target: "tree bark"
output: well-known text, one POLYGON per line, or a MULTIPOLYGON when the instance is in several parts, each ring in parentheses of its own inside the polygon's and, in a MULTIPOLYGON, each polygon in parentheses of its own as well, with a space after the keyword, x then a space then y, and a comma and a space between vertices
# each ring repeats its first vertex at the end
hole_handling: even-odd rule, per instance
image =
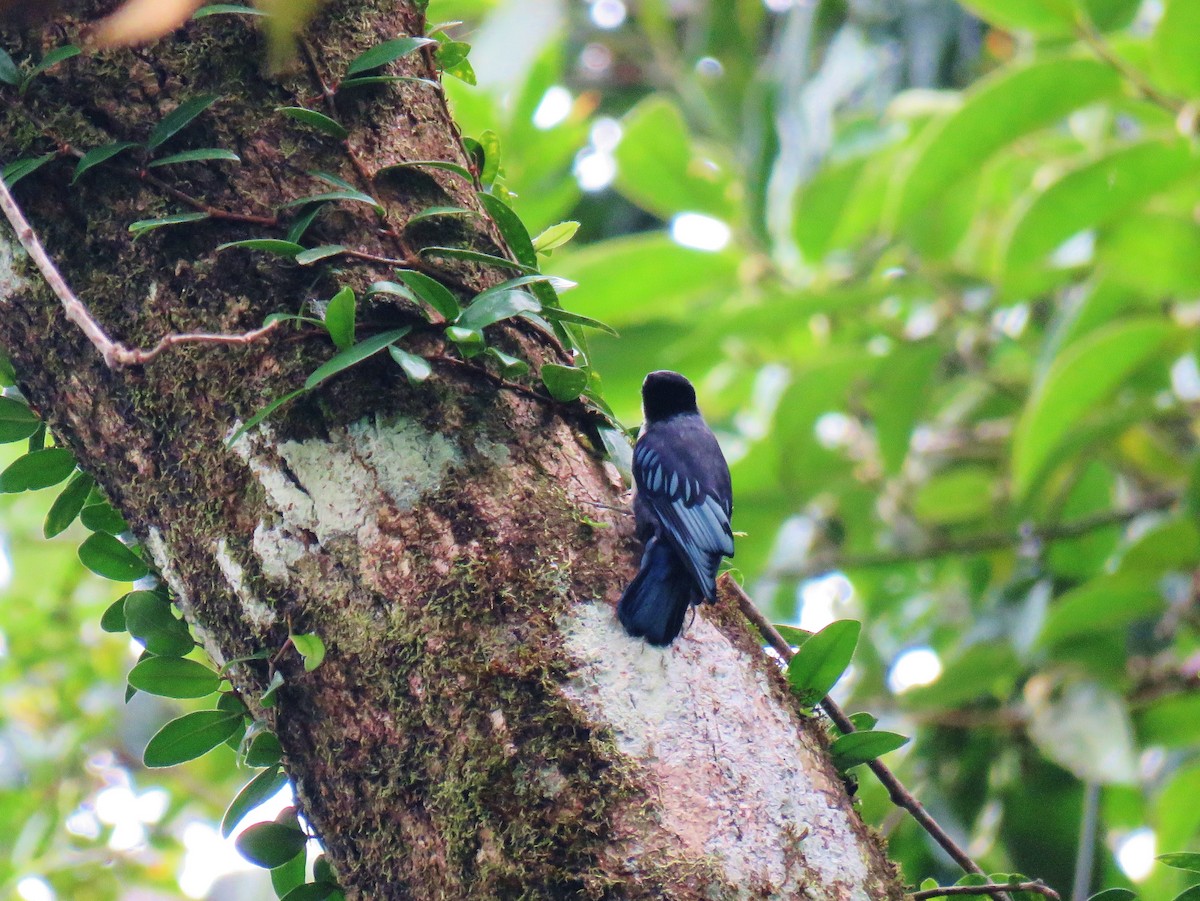
MULTIPOLYGON (((798 715, 779 672, 728 599, 702 611, 675 646, 660 651, 623 635, 612 609, 634 560, 628 519, 601 506, 623 503, 619 477, 598 455, 592 421, 580 404, 553 404, 461 364, 407 302, 389 296, 359 307, 362 334, 411 324, 405 348, 436 357, 434 378, 414 387, 383 353, 333 379, 226 446, 228 436, 267 402, 294 389, 333 352, 328 340, 310 331, 278 331, 268 343, 246 347, 179 346, 142 367, 110 369, 74 326, 6 229, 0 237, 0 340, 13 360, 22 390, 122 512, 216 663, 284 647, 289 630, 319 633, 329 650, 323 666, 308 674, 293 653, 279 657, 285 683, 274 709, 260 707, 268 666, 258 661, 233 666, 231 680, 254 714, 277 732, 300 804, 350 898, 898 898, 902 889, 876 838, 860 821, 827 758, 821 724, 798 715)), ((413 159, 468 163, 440 92, 420 83, 393 84, 338 101, 333 109, 351 133, 344 143, 278 115, 278 106, 324 106, 319 80, 331 83, 357 53, 396 35, 424 33, 416 4, 346 0, 330 3, 304 37, 313 63, 276 79, 261 74, 262 42, 245 17, 208 17, 149 49, 87 53, 38 78, 23 97, 2 88, 0 159, 58 150, 62 156, 19 184, 16 194, 74 291, 114 338, 147 347, 169 333, 243 331, 349 284, 360 293, 392 268, 336 261, 308 268, 247 251, 214 251, 223 241, 283 235, 251 219, 272 219, 283 203, 324 189, 306 172, 332 172, 383 201, 383 218, 364 205, 329 206, 313 226, 313 239, 391 257, 404 254, 402 225, 424 206, 452 203, 482 214, 418 227, 409 237, 419 245, 458 243, 508 253, 468 183, 450 171, 387 168, 413 159), (149 181, 133 153, 70 184, 75 152, 119 140, 144 141, 151 126, 182 101, 204 93, 221 97, 171 147, 227 147, 243 162, 178 165, 149 181), (130 239, 128 223, 197 208, 185 195, 228 214, 130 239)), ((35 58, 114 3, 92 3, 80 18, 60 18, 52 28, 1 36, 14 58, 35 58)), ((490 329, 491 340, 533 362, 563 361, 557 344, 531 326, 490 329)), ((443 273, 464 299, 507 274, 457 262, 443 273)), ((431 55, 400 61, 406 73, 434 78, 431 55)))

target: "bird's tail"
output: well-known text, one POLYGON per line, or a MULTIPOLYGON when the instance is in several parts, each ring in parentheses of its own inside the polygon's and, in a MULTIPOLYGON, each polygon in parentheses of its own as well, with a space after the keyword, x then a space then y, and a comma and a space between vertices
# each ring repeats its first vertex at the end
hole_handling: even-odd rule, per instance
POLYGON ((623 594, 617 608, 618 618, 630 636, 645 638, 648 643, 658 646, 667 646, 679 635, 693 592, 691 577, 668 543, 655 536, 646 544, 639 571, 623 594))

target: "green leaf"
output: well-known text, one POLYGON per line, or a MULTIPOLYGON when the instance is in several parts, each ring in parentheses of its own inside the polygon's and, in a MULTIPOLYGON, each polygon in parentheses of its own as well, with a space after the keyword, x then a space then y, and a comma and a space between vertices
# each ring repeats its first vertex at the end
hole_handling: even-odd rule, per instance
POLYGON ((483 131, 478 142, 484 155, 479 177, 481 183, 487 186, 493 185, 500 173, 501 157, 501 148, 499 136, 493 131, 489 129, 483 131))
POLYGON ((468 358, 474 357, 484 350, 486 342, 481 332, 457 326, 450 326, 445 331, 446 336, 455 344, 463 355, 468 358))
POLYGON ((428 360, 416 354, 411 353, 394 345, 388 348, 390 355, 401 367, 411 383, 420 383, 429 378, 432 373, 432 367, 428 360))
POLYGON ((828 695, 851 662, 861 630, 861 623, 851 620, 839 620, 831 623, 816 633, 801 646, 788 666, 788 679, 794 691, 808 704, 815 704, 828 695))
POLYGON ((1163 613, 1165 602, 1152 580, 1101 575, 1062 594, 1048 611, 1037 642, 1045 648, 1077 640, 1081 637, 1123 628, 1140 620, 1153 618, 1163 613))
POLYGON ((170 155, 153 161, 148 164, 148 168, 154 168, 190 162, 225 161, 234 162, 241 162, 240 157, 235 153, 226 149, 214 148, 206 148, 186 151, 170 155))
POLYGON ((797 648, 803 645, 808 639, 812 637, 812 632, 792 626, 780 624, 776 624, 775 627, 782 637, 793 647, 797 648))
POLYGON ((265 868, 274 868, 285 864, 303 851, 308 839, 298 827, 271 822, 266 822, 253 825, 240 834, 236 840, 236 847, 243 856, 252 863, 265 868))
POLYGON ((565 221, 545 229, 533 239, 533 246, 536 252, 547 254, 569 242, 574 236, 580 227, 580 223, 576 221, 565 221))
POLYGON ((538 269, 491 254, 464 248, 460 248, 440 246, 432 246, 420 249, 420 255, 464 260, 480 263, 485 265, 511 269, 535 275, 538 269))
POLYGON ((440 42, 436 55, 438 65, 444 69, 451 69, 466 59, 470 51, 470 43, 447 39, 440 42))
POLYGON ((72 45, 65 45, 53 49, 45 54, 41 61, 25 76, 20 85, 19 93, 23 95, 33 80, 51 68, 67 60, 79 55, 82 51, 79 47, 72 45))
POLYGON ((348 130, 334 119, 322 113, 302 107, 282 107, 275 110, 285 116, 315 129, 327 135, 340 139, 346 139, 349 134, 348 130))
POLYGON ((239 248, 264 251, 289 258, 294 258, 306 249, 303 246, 291 241, 287 241, 276 239, 247 239, 221 244, 216 249, 218 253, 228 249, 239 248))
POLYGON ((246 766, 255 767, 272 766, 278 764, 282 757, 282 749, 277 736, 271 730, 264 730, 257 733, 250 742, 245 755, 246 766))
POLYGON ((397 275, 406 287, 412 291, 447 320, 453 322, 460 316, 461 309, 457 299, 448 289, 435 279, 423 273, 409 270, 398 270, 397 275))
POLYGON ((51 506, 44 522, 43 533, 46 538, 51 538, 66 530, 75 520, 80 513, 94 484, 92 477, 81 471, 75 473, 51 506))
POLYGON ((473 174, 462 165, 448 161, 430 160, 404 162, 382 169, 376 177, 387 174, 390 169, 425 167, 437 169, 451 172, 462 177, 473 184, 475 180, 473 174))
POLYGON ((869 393, 868 400, 880 453, 889 474, 898 474, 908 454, 913 431, 922 412, 929 402, 929 393, 935 383, 938 366, 943 354, 940 346, 935 340, 899 344, 888 356, 873 391, 869 393))
POLYGON ((614 337, 619 337, 618 332, 610 326, 598 320, 558 307, 544 306, 541 311, 541 315, 548 320, 559 322, 566 322, 601 331, 614 337))
POLYGON ((912 503, 913 513, 923 522, 938 525, 960 524, 986 518, 995 511, 994 485, 997 475, 991 467, 971 465, 957 467, 935 475, 918 485, 912 503))
POLYGON ((25 440, 38 430, 41 424, 40 420, 27 404, 12 397, 0 396, 0 443, 8 443, 25 440))
POLYGON ((149 573, 148 567, 134 552, 112 535, 104 532, 94 532, 79 546, 78 553, 79 559, 89 570, 96 574, 114 581, 125 582, 134 581, 143 577, 149 573))
POLYGON ((21 81, 21 73, 19 68, 7 52, 0 48, 0 81, 11 86, 18 86, 21 81))
POLYGON ((414 292, 404 285, 389 281, 380 281, 371 284, 366 292, 368 296, 379 294, 387 294, 402 297, 414 303, 420 304, 421 300, 414 292))
POLYGON ((305 266, 310 265, 321 260, 340 255, 344 253, 347 249, 342 245, 324 245, 305 250, 295 256, 295 262, 300 265, 305 266))
POLYGON ((1157 855, 1156 859, 1169 867, 1197 872, 1200 872, 1200 853, 1192 852, 1172 852, 1157 855))
POLYGON ((346 70, 347 77, 374 70, 430 44, 434 44, 438 42, 430 38, 405 36, 386 41, 367 50, 351 61, 346 70))
POLYGON ((221 835, 227 839, 244 818, 251 810, 273 797, 287 784, 288 776, 277 767, 271 767, 256 775, 242 788, 230 804, 221 820, 221 835))
POLYGON ((260 702, 263 707, 272 708, 276 706, 278 692, 284 685, 283 673, 277 670, 272 675, 266 689, 260 698, 260 702))
POLYGON ((123 613, 127 631, 142 643, 151 654, 169 657, 180 657, 190 652, 195 645, 185 622, 175 617, 170 604, 155 592, 142 590, 128 593, 123 597, 123 613))
POLYGON ((1191 98, 1200 98, 1200 67, 1196 64, 1200 56, 1200 6, 1192 0, 1167 0, 1167 5, 1153 35, 1151 58, 1156 70, 1173 89, 1181 92, 1191 98))
POLYGON ((280 208, 285 209, 315 203, 338 202, 344 201, 361 203, 369 205, 382 212, 383 208, 376 199, 362 192, 355 190, 338 190, 297 198, 283 204, 280 208))
POLYGON ((530 366, 526 361, 503 352, 493 347, 488 347, 485 352, 490 357, 494 359, 500 365, 502 373, 506 378, 517 378, 525 375, 530 371, 530 366))
POLYGON ((244 434, 262 422, 278 409, 298 396, 306 393, 307 388, 302 388, 291 392, 271 402, 245 422, 226 440, 226 446, 232 446, 244 434))
POLYGON ((500 293, 480 295, 468 305, 458 318, 456 325, 472 331, 481 331, 487 327, 512 317, 525 313, 541 311, 541 304, 529 294, 519 290, 513 290, 500 293))
POLYGON ((558 401, 565 402, 573 401, 579 397, 587 386, 590 377, 586 370, 574 367, 555 364, 544 364, 541 369, 540 375, 543 383, 552 397, 558 401))
MULTIPOLYGON (((271 869, 270 874, 271 883, 277 898, 282 898, 299 888, 303 886, 305 878, 306 858, 304 854, 298 854, 287 862, 271 869)), ((298 828, 297 824, 291 828, 298 828)))
POLYGON ((404 226, 407 228, 426 220, 446 216, 478 216, 477 212, 460 207, 450 206, 434 206, 422 210, 408 219, 404 226))
POLYGON ((94 148, 86 153, 78 162, 71 183, 74 184, 85 173, 92 168, 131 148, 138 146, 137 142, 123 141, 108 144, 94 148))
POLYGON ((20 457, 0 473, 0 493, 14 493, 45 488, 60 483, 69 477, 75 468, 74 456, 68 448, 56 447, 31 452, 20 457))
POLYGON ((337 354, 311 374, 305 383, 305 390, 311 390, 329 378, 359 363, 382 350, 411 331, 411 327, 405 327, 391 330, 368 338, 337 354))
POLYGON ((214 671, 196 661, 177 657, 153 656, 139 662, 128 673, 128 683, 140 691, 154 695, 173 698, 200 698, 216 692, 222 678, 214 671))
POLYGON ((866 731, 874 729, 878 721, 875 716, 867 712, 857 712, 848 716, 851 725, 858 731, 866 731))
POLYGON ((171 215, 156 219, 135 221, 128 226, 128 230, 136 238, 148 232, 164 227, 206 220, 210 218, 210 214, 205 212, 190 212, 171 215))
POLYGON ((326 651, 325 646, 320 636, 315 633, 293 634, 291 638, 293 645, 303 658, 305 671, 310 672, 319 667, 325 658, 326 651))
POLYGON ((325 308, 324 323, 336 347, 340 350, 347 350, 353 345, 355 333, 356 301, 354 291, 348 287, 343 287, 334 296, 325 308))
POLYGON ((518 215, 507 205, 495 195, 479 191, 477 195, 484 208, 497 226, 516 259, 521 263, 536 270, 537 266, 537 255, 528 232, 518 215))
POLYGON ((834 765, 840 772, 862 764, 867 763, 908 743, 910 738, 896 733, 871 730, 855 732, 840 736, 831 744, 830 751, 834 765))
POLYGON ((335 883, 327 881, 314 881, 314 882, 298 886, 290 891, 279 900, 281 901, 325 901, 340 890, 335 883))
POLYGON ((197 20, 215 15, 226 14, 231 14, 251 16, 265 16, 269 13, 265 10, 237 4, 219 3, 201 7, 193 13, 192 19, 197 20))
POLYGON ((1047 256, 1064 241, 1081 231, 1106 224, 1136 205, 1142 203, 1188 174, 1200 170, 1185 142, 1165 143, 1153 140, 1120 148, 1069 172, 1036 196, 1012 224, 1003 253, 1004 271, 1008 273, 1045 264, 1047 256))
POLYGON ((286 237, 287 242, 296 243, 301 239, 323 208, 322 204, 316 204, 302 210, 289 228, 286 237))
POLYGON ((386 84, 405 83, 415 83, 422 84, 440 91, 442 87, 437 81, 417 76, 401 75, 393 76, 372 76, 348 78, 339 83, 337 87, 339 92, 359 88, 386 84))
POLYGON ((11 189, 21 180, 39 169, 50 161, 56 158, 57 153, 48 153, 38 157, 20 159, 6 165, 0 172, 0 176, 6 185, 11 189))
POLYGON ((1026 66, 1009 66, 982 81, 969 92, 964 105, 940 123, 929 126, 901 179, 893 213, 895 221, 903 228, 916 221, 963 177, 978 170, 996 152, 1028 134, 1054 124, 1078 108, 1119 92, 1121 84, 1119 75, 1108 64, 1088 59, 1063 58, 1040 61, 1026 66))
POLYGON ((146 144, 147 149, 153 151, 186 127, 203 112, 209 108, 217 101, 218 97, 214 95, 202 95, 183 102, 174 110, 157 123, 152 130, 146 144))
POLYGON ((82 509, 80 516, 82 524, 88 529, 95 532, 104 532, 114 535, 119 535, 128 530, 128 526, 121 514, 106 502, 86 504, 82 509))
POLYGON ((1115 323, 1096 330, 1072 343, 1056 358, 1044 377, 1034 389, 1015 427, 1012 451, 1013 493, 1017 499, 1024 499, 1072 431, 1085 416, 1107 400, 1132 373, 1157 354, 1175 331, 1169 323, 1155 319, 1135 319, 1115 323))
POLYGON ((1104 890, 1090 896, 1088 901, 1136 901, 1137 897, 1136 893, 1128 889, 1119 887, 1104 890))
POLYGON ((155 768, 172 766, 199 757, 220 745, 236 733, 243 721, 240 714, 219 710, 205 710, 190 713, 169 722, 158 731, 148 742, 143 757, 144 765, 155 768))
POLYGON ((126 597, 122 596, 107 607, 101 617, 100 624, 102 630, 111 633, 121 633, 127 631, 126 619, 124 609, 126 597))

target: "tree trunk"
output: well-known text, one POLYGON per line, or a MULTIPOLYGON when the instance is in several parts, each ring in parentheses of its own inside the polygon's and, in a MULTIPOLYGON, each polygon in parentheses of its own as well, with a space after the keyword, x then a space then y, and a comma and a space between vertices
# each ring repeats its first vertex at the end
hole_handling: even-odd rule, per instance
MULTIPOLYGON (((623 635, 612 609, 634 561, 628 519, 601 506, 622 503, 620 479, 597 455, 591 419, 580 404, 554 404, 463 364, 406 301, 384 295, 359 309, 360 334, 411 324, 405 348, 435 357, 433 378, 414 387, 384 353, 337 376, 226 446, 232 431, 269 401, 294 390, 333 350, 316 331, 279 330, 265 343, 241 347, 181 344, 142 367, 107 368, 6 230, 0 237, 0 340, 14 362, 22 390, 122 511, 216 663, 283 647, 289 631, 319 633, 329 650, 323 666, 308 674, 293 653, 278 659, 285 681, 274 709, 260 707, 269 669, 263 660, 233 666, 232 682, 253 713, 277 731, 304 817, 314 827, 349 898, 897 898, 901 889, 874 836, 861 824, 825 754, 820 724, 799 717, 778 671, 728 600, 701 612, 680 641, 663 652, 623 635)), ((345 258, 308 267, 246 250, 215 251, 223 241, 283 235, 291 219, 265 227, 283 202, 329 189, 306 172, 332 172, 382 201, 386 218, 362 203, 326 207, 308 237, 386 257, 403 256, 416 246, 457 243, 507 254, 487 218, 431 220, 407 233, 401 227, 416 210, 447 202, 482 212, 472 186, 453 172, 427 168, 381 171, 412 159, 468 163, 440 92, 421 83, 390 84, 338 100, 335 112, 351 133, 345 143, 274 112, 285 105, 325 109, 317 77, 333 82, 352 57, 383 40, 424 31, 418 4, 347 0, 328 4, 305 38, 312 62, 278 79, 260 73, 263 50, 250 18, 208 17, 149 49, 84 54, 38 78, 23 97, 2 87, 0 159, 58 150, 61 156, 18 185, 17 196, 72 288, 110 335, 133 347, 182 331, 237 332, 349 285, 359 293, 393 268, 345 258), (119 140, 140 141, 178 103, 204 93, 221 97, 170 146, 235 149, 242 163, 195 163, 144 172, 135 151, 70 182, 75 152, 119 140), (130 239, 128 223, 197 209, 190 197, 221 213, 130 239)), ((531 326, 496 326, 490 340, 534 363, 564 359, 554 341, 531 326)), ((2 36, 18 61, 74 37, 83 19, 61 19, 51 28, 2 36)), ((444 268, 444 279, 463 293, 493 284, 507 274, 460 262, 444 268)), ((408 73, 433 78, 432 57, 415 54, 398 63, 408 73)), ((89 19, 115 4, 93 3, 89 19)))

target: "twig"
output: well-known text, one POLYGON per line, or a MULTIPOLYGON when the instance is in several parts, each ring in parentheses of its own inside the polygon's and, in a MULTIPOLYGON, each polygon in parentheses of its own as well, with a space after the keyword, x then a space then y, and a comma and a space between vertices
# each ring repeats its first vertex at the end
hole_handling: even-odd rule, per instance
MULTIPOLYGON (((886 765, 876 759, 867 764, 888 792, 891 800, 895 805, 907 811, 965 872, 986 875, 978 865, 944 830, 905 787, 886 765)), ((740 610, 755 626, 763 637, 786 663, 796 656, 790 645, 757 608, 741 586, 730 577, 726 576, 725 583, 737 598, 740 610)), ((826 697, 819 704, 833 723, 844 734, 855 732, 855 728, 843 711, 831 698, 826 697)))
POLYGON ((1081 13, 1076 23, 1077 34, 1101 60, 1109 65, 1145 98, 1177 116, 1184 110, 1184 102, 1162 92, 1149 81, 1144 74, 1116 54, 1085 13, 1081 13))
POLYGON ((953 895, 1001 895, 1008 892, 1032 892, 1040 894, 1054 901, 1060 901, 1060 895, 1054 890, 1040 881, 1029 881, 1002 884, 992 883, 977 885, 944 886, 912 892, 907 896, 915 901, 953 895))
POLYGON ((265 336, 278 325, 277 321, 255 330, 240 334, 191 333, 167 335, 150 349, 132 349, 112 340, 70 288, 21 211, 6 184, 0 179, 0 208, 16 233, 18 240, 28 253, 54 293, 62 304, 68 319, 80 328, 110 368, 148 363, 171 346, 186 343, 201 343, 235 345, 248 344, 265 336))
POLYGON ((788 567, 772 570, 769 575, 777 577, 806 578, 836 569, 870 568, 917 562, 948 556, 978 553, 1001 549, 1029 541, 1048 543, 1078 538, 1098 529, 1126 523, 1146 513, 1168 508, 1180 499, 1172 492, 1159 492, 1149 495, 1135 506, 1122 510, 1106 511, 1068 522, 1045 526, 1033 526, 1015 530, 1004 530, 932 542, 924 546, 903 551, 834 557, 799 567, 788 567))

